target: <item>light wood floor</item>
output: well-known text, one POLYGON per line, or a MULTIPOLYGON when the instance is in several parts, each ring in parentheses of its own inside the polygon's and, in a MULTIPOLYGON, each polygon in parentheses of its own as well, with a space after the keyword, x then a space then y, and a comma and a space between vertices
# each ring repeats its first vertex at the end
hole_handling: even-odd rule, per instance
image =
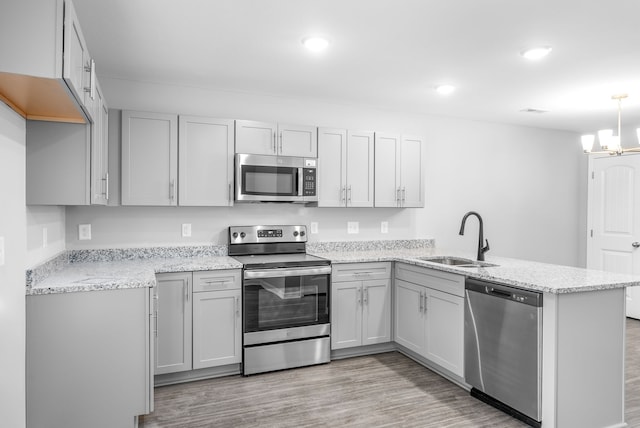
MULTIPOLYGON (((156 388, 155 395, 155 412, 145 417, 141 425, 146 428, 245 427, 413 427, 432 428, 455 427, 468 428, 488 427, 502 428, 527 426, 518 421, 469 396, 467 392, 399 353, 393 352, 335 361, 330 364, 263 374, 247 377, 235 376, 156 388)), ((627 320, 626 402, 626 420, 630 428, 640 426, 640 321, 627 320)))

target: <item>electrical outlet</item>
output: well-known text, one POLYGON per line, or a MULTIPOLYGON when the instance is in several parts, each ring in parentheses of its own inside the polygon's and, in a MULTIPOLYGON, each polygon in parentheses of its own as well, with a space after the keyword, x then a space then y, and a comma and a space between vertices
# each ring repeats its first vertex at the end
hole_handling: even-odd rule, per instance
POLYGON ((347 233, 350 234, 358 234, 359 232, 359 222, 355 221, 357 222, 348 222, 347 225, 347 233))
POLYGON ((78 227, 78 239, 81 240, 91 240, 91 224, 80 224, 78 227))
POLYGON ((382 234, 387 234, 388 232, 388 221, 382 221, 380 230, 382 234))
POLYGON ((48 246, 48 231, 47 227, 43 227, 42 232, 42 247, 45 248, 48 246))
POLYGON ((310 233, 313 234, 317 234, 318 232, 318 222, 311 222, 310 225, 310 233))
POLYGON ((183 224, 182 225, 182 237, 191 237, 192 233, 192 228, 190 223, 185 223, 183 224))
POLYGON ((3 266, 5 263, 5 239, 4 237, 0 237, 0 266, 3 266))

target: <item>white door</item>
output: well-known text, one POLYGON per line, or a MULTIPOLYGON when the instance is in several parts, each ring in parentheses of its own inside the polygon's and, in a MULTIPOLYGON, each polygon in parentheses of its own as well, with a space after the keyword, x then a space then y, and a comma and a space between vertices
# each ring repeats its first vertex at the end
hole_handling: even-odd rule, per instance
POLYGON ((157 297, 157 326, 155 375, 191 370, 192 366, 192 312, 191 295, 192 273, 169 273, 157 275, 156 293, 157 297))
POLYGON ((390 332, 391 328, 390 315, 390 303, 391 299, 390 292, 390 279, 382 280, 371 280, 363 282, 362 329, 362 345, 367 345, 379 343, 385 343, 390 341, 390 332))
POLYGON ((345 177, 346 173, 346 153, 347 133, 346 129, 318 128, 318 207, 345 207, 346 191, 345 177))
POLYGON ((374 191, 373 193, 374 179, 373 175, 374 169, 374 134, 371 132, 364 132, 348 131, 347 142, 347 166, 346 171, 347 175, 346 179, 347 185, 346 193, 347 207, 373 207, 374 191))
POLYGON ((193 369, 197 369, 237 363, 241 363, 241 329, 240 308, 241 290, 223 290, 221 291, 201 292, 193 293, 193 369))
POLYGON ((400 177, 400 172, 398 156, 400 152, 400 136, 393 134, 376 133, 374 147, 375 147, 374 188, 375 195, 374 198, 375 207, 395 207, 399 206, 400 196, 400 189, 399 185, 400 177))
POLYGON ((399 169, 400 175, 400 183, 401 187, 400 191, 401 207, 424 207, 424 176, 423 172, 424 164, 424 144, 420 138, 403 136, 401 143, 400 165, 399 169))
POLYGON ((331 303, 331 349, 339 349, 352 347, 362 345, 362 284, 359 280, 352 282, 340 282, 332 284, 331 303))
MULTIPOLYGON (((626 155, 624 156, 609 156, 590 159, 589 200, 589 231, 587 249, 587 268, 627 274, 640 274, 640 223, 640 172, 640 155, 626 155)), ((631 286, 627 291, 627 316, 640 319, 640 290, 631 286)))
POLYGON ((317 137, 317 128, 312 126, 290 125, 278 124, 278 148, 277 153, 282 156, 287 156, 310 157, 315 158, 318 156, 317 137))
POLYGON ((464 298, 432 289, 427 288, 425 301, 426 323, 426 357, 430 360, 459 376, 463 377, 464 347, 464 298))
POLYGON ((265 155, 275 155, 277 150, 276 137, 277 125, 274 123, 270 123, 242 120, 236 120, 235 125, 235 153, 241 153, 265 155))
POLYGON ((395 342, 422 355, 425 353, 425 331, 424 306, 423 296, 425 288, 405 281, 396 279, 395 282, 395 342))

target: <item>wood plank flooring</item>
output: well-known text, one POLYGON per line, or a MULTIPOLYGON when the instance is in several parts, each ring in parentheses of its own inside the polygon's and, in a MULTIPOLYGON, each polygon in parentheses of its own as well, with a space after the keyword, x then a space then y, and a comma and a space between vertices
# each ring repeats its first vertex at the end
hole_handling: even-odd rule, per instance
MULTIPOLYGON (((495 409, 469 396, 467 392, 399 353, 393 352, 335 361, 329 364, 257 375, 249 377, 234 376, 156 388, 155 395, 155 411, 145 417, 141 424, 144 428, 253 427, 419 427, 427 428, 472 427, 518 428, 526 425, 495 409)), ((626 419, 629 427, 640 427, 640 321, 627 320, 626 399, 626 419)))

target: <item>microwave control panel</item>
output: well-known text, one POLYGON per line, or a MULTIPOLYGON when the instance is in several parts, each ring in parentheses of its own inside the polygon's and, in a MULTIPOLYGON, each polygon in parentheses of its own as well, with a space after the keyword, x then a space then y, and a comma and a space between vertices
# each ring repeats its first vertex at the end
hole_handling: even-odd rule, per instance
POLYGON ((316 168, 303 168, 303 196, 316 196, 316 168))

